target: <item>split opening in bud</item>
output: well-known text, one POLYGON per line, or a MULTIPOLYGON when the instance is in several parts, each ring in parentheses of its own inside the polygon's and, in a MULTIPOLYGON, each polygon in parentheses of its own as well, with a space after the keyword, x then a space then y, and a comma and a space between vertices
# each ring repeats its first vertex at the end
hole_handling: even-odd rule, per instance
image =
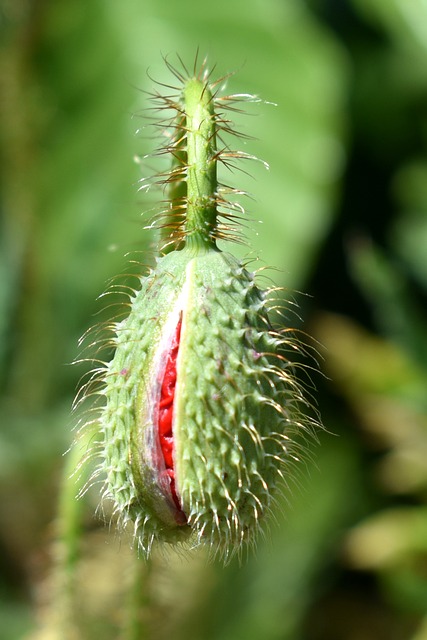
POLYGON ((161 450, 172 497, 174 503, 177 509, 177 520, 178 524, 185 524, 187 519, 181 508, 180 500, 177 494, 175 479, 174 456, 173 415, 175 393, 177 378, 177 360, 179 348, 182 321, 180 317, 173 336, 167 358, 165 370, 161 385, 159 402, 158 407, 158 415, 157 424, 161 450))

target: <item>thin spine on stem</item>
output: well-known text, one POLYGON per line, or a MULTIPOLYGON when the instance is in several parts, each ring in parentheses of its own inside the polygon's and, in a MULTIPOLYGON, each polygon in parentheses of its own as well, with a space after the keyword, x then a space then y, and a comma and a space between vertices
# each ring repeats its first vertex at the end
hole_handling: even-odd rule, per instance
MULTIPOLYGON (((280 486, 288 483, 289 465, 299 456, 294 434, 310 430, 317 421, 309 417, 310 402, 294 375, 292 355, 300 347, 287 328, 274 328, 269 315, 278 307, 276 286, 269 291, 260 289, 257 276, 230 253, 219 249, 218 240, 240 241, 244 208, 232 200, 245 192, 218 182, 218 163, 229 168, 242 159, 254 159, 249 154, 231 149, 225 139, 233 130, 226 111, 240 111, 240 102, 259 99, 245 94, 224 96, 220 93, 225 78, 213 82, 204 62, 190 74, 181 62, 177 69, 165 60, 177 86, 163 85, 149 97, 162 116, 154 125, 165 140, 151 157, 169 157, 171 167, 141 182, 141 190, 156 185, 163 188, 164 200, 161 209, 148 226, 158 228, 158 253, 155 263, 140 279, 136 290, 121 290, 127 298, 126 317, 108 324, 107 346, 115 349, 111 361, 99 364, 78 398, 78 403, 94 394, 101 399, 95 418, 101 436, 94 454, 100 459, 96 473, 105 478, 103 496, 111 501, 121 526, 131 523, 135 541, 142 553, 148 556, 154 543, 208 545, 213 555, 220 555, 225 561, 254 545, 276 507, 280 486)), ((98 349, 99 340, 96 334, 93 342, 98 349)), ((87 423, 94 424, 91 413, 87 423)))
POLYGON ((240 227, 245 220, 245 211, 240 202, 231 200, 232 196, 245 196, 245 191, 217 182, 218 163, 233 170, 237 159, 260 160, 254 156, 231 148, 223 136, 234 136, 245 140, 252 137, 234 130, 232 123, 225 115, 227 111, 242 112, 241 103, 262 102, 258 97, 250 94, 221 95, 220 91, 229 76, 213 81, 205 59, 198 70, 195 64, 192 76, 184 66, 182 72, 164 60, 180 86, 169 85, 160 87, 175 92, 165 95, 159 91, 149 94, 154 110, 166 115, 163 119, 154 121, 154 127, 161 132, 166 141, 161 143, 156 151, 146 155, 145 159, 160 156, 171 156, 171 167, 167 170, 141 180, 141 190, 148 190, 154 185, 163 186, 166 198, 164 209, 154 216, 150 226, 160 230, 159 251, 165 253, 180 247, 184 239, 195 236, 196 242, 207 243, 222 239, 242 241, 240 227))

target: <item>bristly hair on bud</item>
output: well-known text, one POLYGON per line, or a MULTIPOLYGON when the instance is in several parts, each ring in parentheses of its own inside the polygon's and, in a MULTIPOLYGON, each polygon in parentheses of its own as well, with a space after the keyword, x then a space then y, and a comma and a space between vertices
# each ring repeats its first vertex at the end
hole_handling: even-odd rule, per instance
MULTIPOLYGON (((97 396, 84 425, 97 428, 100 438, 92 453, 100 457, 93 481, 99 476, 104 484, 103 498, 111 501, 120 526, 131 525, 136 546, 148 557, 154 542, 207 546, 226 562, 254 544, 276 509, 278 492, 288 481, 288 465, 298 457, 295 435, 309 431, 316 423, 307 394, 297 381, 292 355, 302 347, 289 328, 274 327, 270 315, 277 310, 277 288, 264 290, 258 286, 259 277, 230 253, 219 249, 218 240, 241 241, 239 226, 246 215, 241 204, 232 200, 244 192, 218 182, 218 162, 228 167, 241 160, 255 157, 229 147, 226 137, 234 132, 227 112, 241 111, 240 102, 260 100, 253 95, 222 95, 225 78, 213 81, 205 61, 190 74, 180 59, 177 69, 165 60, 175 82, 149 95, 156 111, 155 128, 163 139, 158 149, 147 157, 170 157, 170 167, 141 182, 141 190, 160 185, 164 193, 163 205, 148 226, 159 229, 156 263, 139 280, 138 288, 127 290, 126 316, 108 323, 106 345, 115 349, 111 362, 100 361, 77 397, 76 404, 97 396)), ((100 345, 97 336, 91 345, 100 345)))

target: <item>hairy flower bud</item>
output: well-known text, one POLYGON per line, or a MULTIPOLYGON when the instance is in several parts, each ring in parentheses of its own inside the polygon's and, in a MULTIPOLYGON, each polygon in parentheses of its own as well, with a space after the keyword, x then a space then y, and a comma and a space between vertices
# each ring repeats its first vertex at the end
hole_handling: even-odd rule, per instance
POLYGON ((253 276, 233 255, 219 250, 216 240, 232 237, 236 210, 243 211, 240 205, 226 201, 222 194, 235 192, 217 183, 217 161, 251 157, 228 148, 218 152, 215 139, 231 129, 222 112, 228 107, 234 110, 237 96, 216 97, 203 66, 198 75, 186 79, 182 73, 172 69, 183 85, 178 97, 154 95, 154 100, 175 113, 169 122, 173 130, 159 155, 169 151, 173 158, 170 174, 160 174, 171 200, 158 218, 161 237, 156 265, 140 281, 140 289, 131 295, 129 316, 113 326, 114 357, 102 373, 101 393, 105 400, 98 420, 103 436, 101 469, 106 477, 104 496, 111 498, 122 523, 133 522, 135 540, 147 555, 154 541, 205 543, 226 559, 255 540, 267 513, 272 510, 275 491, 293 454, 291 435, 304 423, 298 408, 307 402, 294 379, 286 348, 296 346, 286 330, 274 330, 268 317, 269 293, 260 291, 253 276))
POLYGON ((132 301, 132 309, 128 318, 117 326, 116 351, 106 376, 105 394, 107 401, 102 417, 108 489, 122 512, 134 520, 136 534, 145 550, 155 538, 176 542, 194 534, 199 542, 207 541, 220 550, 227 550, 251 539, 262 517, 271 507, 271 496, 287 457, 287 431, 290 420, 286 406, 290 391, 287 377, 281 367, 281 338, 270 331, 264 300, 251 275, 232 255, 214 249, 201 253, 186 248, 158 259, 155 269, 143 279, 141 288, 132 301), (165 405, 169 415, 169 431, 164 417, 165 405))

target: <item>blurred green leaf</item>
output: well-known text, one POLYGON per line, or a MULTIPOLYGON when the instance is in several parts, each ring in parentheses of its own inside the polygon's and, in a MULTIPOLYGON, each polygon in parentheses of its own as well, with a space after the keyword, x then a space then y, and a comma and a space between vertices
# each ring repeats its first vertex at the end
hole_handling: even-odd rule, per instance
POLYGON ((398 44, 411 50, 415 50, 422 55, 425 55, 427 51, 427 7, 423 0, 416 0, 413 2, 407 2, 407 0, 353 0, 354 4, 362 9, 368 16, 384 25, 389 33, 398 44))
POLYGON ((420 366, 427 368, 427 343, 425 339, 425 318, 422 309, 418 307, 412 295, 405 271, 392 258, 388 259, 383 251, 369 242, 362 239, 353 243, 349 256, 353 275, 363 294, 369 302, 377 325, 380 330, 407 351, 409 356, 418 362, 420 366))
POLYGON ((394 191, 401 209, 400 214, 391 229, 391 242, 394 250, 404 261, 411 276, 418 282, 420 286, 427 290, 427 254, 426 250, 427 242, 427 161, 420 161, 403 167, 395 179, 394 191))

